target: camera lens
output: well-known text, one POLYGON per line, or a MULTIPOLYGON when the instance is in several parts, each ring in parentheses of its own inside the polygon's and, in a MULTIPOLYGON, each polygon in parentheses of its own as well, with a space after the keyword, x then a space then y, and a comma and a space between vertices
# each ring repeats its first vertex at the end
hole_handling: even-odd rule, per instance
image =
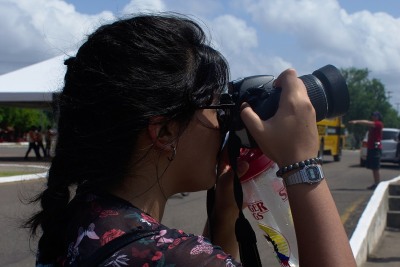
POLYGON ((308 75, 300 76, 300 78, 306 86, 308 95, 313 106, 316 112, 317 121, 327 118, 337 117, 343 115, 348 111, 350 102, 348 89, 345 80, 338 69, 331 65, 327 65, 308 75))

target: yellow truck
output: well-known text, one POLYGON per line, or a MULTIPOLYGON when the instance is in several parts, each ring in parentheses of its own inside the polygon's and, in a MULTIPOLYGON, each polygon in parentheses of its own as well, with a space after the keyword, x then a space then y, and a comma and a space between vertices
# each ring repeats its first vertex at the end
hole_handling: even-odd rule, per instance
POLYGON ((319 135, 320 146, 318 156, 322 158, 326 155, 330 155, 333 156, 334 161, 340 161, 342 150, 345 144, 345 132, 344 130, 345 128, 340 117, 330 119, 325 119, 321 121, 317 122, 318 131, 319 135))

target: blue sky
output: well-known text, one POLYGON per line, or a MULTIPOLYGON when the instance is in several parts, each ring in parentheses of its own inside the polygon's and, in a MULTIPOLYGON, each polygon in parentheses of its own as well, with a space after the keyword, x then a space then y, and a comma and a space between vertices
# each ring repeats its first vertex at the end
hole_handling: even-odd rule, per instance
MULTIPOLYGON (((340 6, 350 13, 353 13, 358 11, 367 10, 371 12, 385 12, 394 16, 399 17, 400 15, 400 1, 396 0, 341 0, 337 2, 339 2, 340 6)), ((130 2, 129 0, 69 0, 65 2, 73 4, 77 10, 77 11, 89 14, 96 14, 104 10, 109 10, 115 13, 119 12, 126 4, 130 2)), ((228 1, 222 1, 226 3, 228 1)))
POLYGON ((390 101, 395 108, 400 101, 400 0, 232 0, 226 1, 204 0, 200 1, 174 0, 0 0, 0 74, 8 72, 49 58, 61 54, 68 54, 77 49, 86 35, 102 24, 112 21, 124 15, 141 11, 175 11, 191 15, 202 22, 212 38, 214 46, 222 52, 230 63, 232 78, 258 74, 276 74, 289 67, 297 68, 299 74, 307 74, 327 64, 332 64, 340 68, 354 67, 367 68, 371 71, 371 77, 380 79, 387 91, 391 91, 390 101))

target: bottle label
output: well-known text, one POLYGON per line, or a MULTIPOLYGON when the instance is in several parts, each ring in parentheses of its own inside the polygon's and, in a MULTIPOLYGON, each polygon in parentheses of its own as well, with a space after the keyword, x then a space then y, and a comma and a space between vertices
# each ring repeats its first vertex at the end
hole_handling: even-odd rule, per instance
POLYGON ((260 220, 264 219, 264 213, 265 213, 269 211, 267 207, 265 205, 263 201, 257 201, 255 202, 249 203, 248 206, 249 211, 251 212, 253 216, 256 220, 260 220))
POLYGON ((287 240, 280 232, 273 228, 264 224, 259 223, 259 226, 261 230, 265 233, 264 237, 266 238, 268 242, 272 244, 275 253, 281 265, 281 267, 292 267, 289 263, 290 255, 290 249, 289 244, 287 240))
POLYGON ((274 178, 272 182, 272 186, 275 192, 280 196, 281 200, 285 202, 288 201, 288 195, 286 189, 286 188, 283 183, 283 179, 277 177, 275 178, 274 178))

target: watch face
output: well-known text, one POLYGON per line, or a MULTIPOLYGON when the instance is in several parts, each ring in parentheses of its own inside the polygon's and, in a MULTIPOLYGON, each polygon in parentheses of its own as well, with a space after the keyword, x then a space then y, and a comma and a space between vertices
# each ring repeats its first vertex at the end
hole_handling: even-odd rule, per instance
POLYGON ((317 181, 321 179, 320 173, 317 166, 310 166, 310 167, 306 169, 306 172, 310 181, 317 181))
POLYGON ((308 165, 299 171, 292 174, 284 178, 285 185, 288 186, 297 184, 304 183, 312 184, 317 183, 324 179, 324 176, 322 168, 318 165, 308 165))

